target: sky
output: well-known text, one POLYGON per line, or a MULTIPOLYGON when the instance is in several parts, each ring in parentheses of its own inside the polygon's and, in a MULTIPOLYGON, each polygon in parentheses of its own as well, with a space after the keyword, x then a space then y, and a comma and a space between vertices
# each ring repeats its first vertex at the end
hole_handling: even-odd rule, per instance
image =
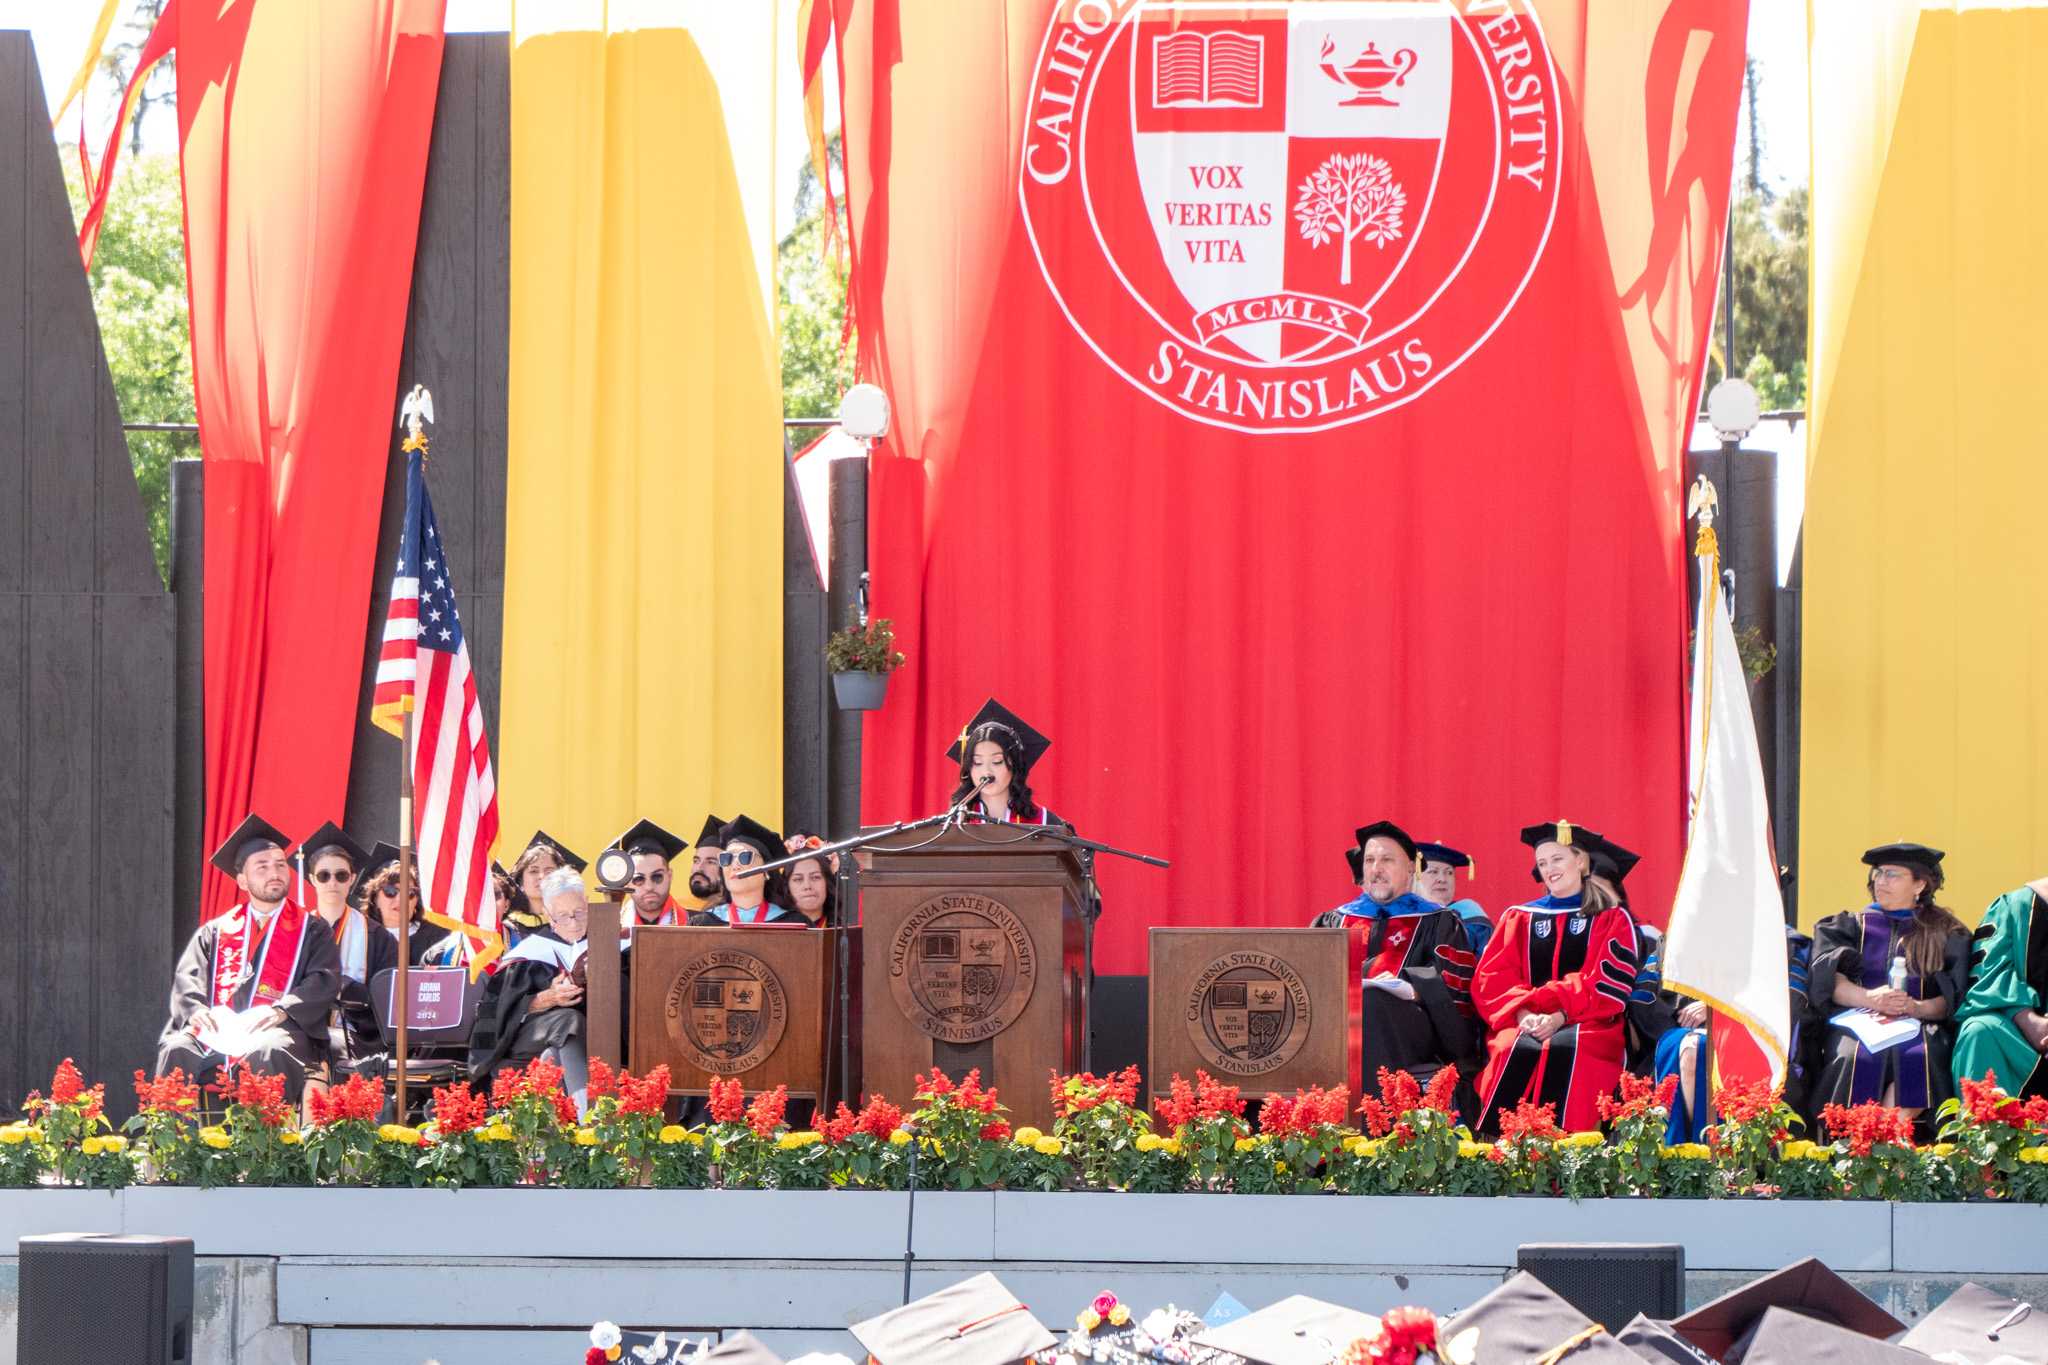
MULTIPOLYGON (((1775 189, 1807 182, 1807 122, 1805 0, 1752 0, 1748 46, 1759 67, 1764 174, 1775 189)), ((0 28, 27 27, 33 32, 50 101, 60 97, 78 63, 100 5, 98 0, 0 0, 0 28)), ((771 72, 756 73, 764 88, 757 92, 737 92, 742 103, 773 97, 778 109, 774 156, 782 206, 794 193, 798 170, 806 153, 794 80, 786 70, 778 81, 771 72)), ((447 25, 450 32, 503 30, 509 26, 511 0, 449 0, 447 25)), ((114 99, 110 91, 96 90, 86 116, 93 142, 103 142, 114 99)), ((170 150, 175 140, 174 120, 168 110, 154 115, 144 131, 145 145, 170 150)), ((781 10, 785 38, 778 50, 793 53, 795 0, 724 0, 728 3, 773 3, 781 10)), ((67 120, 66 138, 75 137, 76 113, 67 120)), ((1747 146, 1746 116, 1738 147, 1747 146)), ((793 55, 783 64, 793 70, 793 55)), ((132 5, 124 2, 123 19, 132 5)))

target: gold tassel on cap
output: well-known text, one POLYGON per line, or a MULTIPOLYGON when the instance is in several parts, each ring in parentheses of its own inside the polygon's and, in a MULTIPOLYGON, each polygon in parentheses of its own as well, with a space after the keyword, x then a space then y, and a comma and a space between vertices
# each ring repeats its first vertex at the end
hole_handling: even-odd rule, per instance
POLYGON ((1570 847, 1573 842, 1573 829, 1570 823, 1564 820, 1558 820, 1556 824, 1556 840, 1560 845, 1570 847))
POLYGON ((1468 862, 1467 866, 1468 876, 1468 880, 1476 880, 1476 858, 1473 858, 1468 855, 1468 862))

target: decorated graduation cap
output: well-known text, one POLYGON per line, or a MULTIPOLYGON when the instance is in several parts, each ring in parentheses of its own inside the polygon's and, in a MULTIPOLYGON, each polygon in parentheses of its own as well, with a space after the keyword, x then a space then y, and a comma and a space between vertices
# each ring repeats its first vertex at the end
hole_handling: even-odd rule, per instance
POLYGON ((648 819, 642 819, 618 836, 613 844, 629 855, 648 854, 660 855, 665 861, 673 861, 687 846, 684 840, 648 819))
POLYGON ((1194 1344, 1234 1354, 1259 1365, 1323 1365, 1341 1358, 1352 1341, 1377 1335, 1381 1320, 1369 1314, 1296 1294, 1270 1306, 1199 1334, 1194 1344))
POLYGON ((338 852, 347 859, 353 871, 363 871, 370 855, 338 825, 329 820, 301 842, 299 847, 308 869, 322 856, 338 852))
POLYGON ((785 855, 784 842, 779 834, 746 814, 740 814, 722 826, 720 833, 721 847, 737 842, 750 844, 764 855, 765 860, 772 861, 785 855))
POLYGON ((1553 1360, 1566 1365, 1640 1365, 1643 1359, 1530 1273, 1519 1272, 1439 1327, 1439 1335, 1455 1351, 1464 1346, 1471 1365, 1522 1365, 1535 1360, 1553 1360))
POLYGON ((1470 877, 1476 878, 1476 862, 1468 853, 1440 842, 1418 841, 1416 847, 1418 855, 1423 864, 1434 863, 1445 863, 1455 870, 1467 870, 1470 877))
POLYGON ((249 858, 269 849, 290 850, 293 842, 274 826, 253 812, 226 838, 210 858, 211 864, 231 877, 238 876, 249 858))
POLYGON ((561 864, 581 873, 587 870, 589 861, 543 830, 537 828, 526 842, 521 854, 522 858, 535 847, 544 847, 550 850, 561 864))
POLYGON ((695 842, 694 847, 719 846, 721 835, 725 822, 723 818, 713 813, 705 818, 695 842))
POLYGON ((1969 1365, 1999 1365, 2006 1360, 2031 1361, 2048 1360, 2048 1311, 2002 1295, 1974 1283, 1966 1283, 1916 1324, 1898 1344, 1947 1361, 1965 1362, 1969 1365))
POLYGON ((1943 875, 1942 863, 1946 852, 1922 844, 1910 842, 1896 842, 1878 846, 1865 851, 1862 856, 1863 863, 1873 868, 1885 865, 1905 866, 1921 870, 1935 879, 1943 875))
POLYGON ((1009 1365, 1058 1344, 1056 1337, 992 1274, 985 1272, 851 1327, 852 1333, 877 1365, 1009 1365))
POLYGON ((1018 772, 1027 773, 1050 747, 1051 741, 995 699, 990 698, 963 729, 947 752, 947 756, 964 770, 972 764, 974 746, 988 739, 1000 744, 1018 772))
MULTIPOLYGON (((1669 1324, 1677 1333, 1718 1360, 1740 1359, 1748 1338, 1770 1308, 1784 1309, 1879 1341, 1903 1330, 1904 1325, 1816 1258, 1807 1258, 1757 1279, 1690 1312, 1669 1324)), ((1802 1357, 1779 1355, 1774 1358, 1781 1361, 1802 1357)))

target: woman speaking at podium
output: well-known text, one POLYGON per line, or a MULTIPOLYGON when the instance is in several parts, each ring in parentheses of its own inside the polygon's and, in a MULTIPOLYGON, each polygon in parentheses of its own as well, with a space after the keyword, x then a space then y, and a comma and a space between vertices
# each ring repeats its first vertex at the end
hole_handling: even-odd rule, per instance
POLYGON ((1035 799, 1028 780, 1031 769, 1052 742, 991 697, 960 734, 946 756, 959 766, 959 781, 951 801, 956 806, 964 804, 967 818, 988 822, 1062 827, 1066 824, 1035 799))

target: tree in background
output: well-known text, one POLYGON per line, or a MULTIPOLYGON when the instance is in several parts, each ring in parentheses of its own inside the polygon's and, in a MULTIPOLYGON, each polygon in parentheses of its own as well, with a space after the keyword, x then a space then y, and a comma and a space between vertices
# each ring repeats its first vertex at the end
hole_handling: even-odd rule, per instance
MULTIPOLYGON (((846 281, 836 262, 827 262, 824 251, 825 187, 820 185, 809 162, 801 170, 795 204, 795 226, 779 244, 777 263, 784 412, 785 417, 836 417, 843 392, 853 381, 854 341, 845 329, 846 281)), ((830 166, 836 171, 841 168, 841 144, 836 133, 829 143, 830 166)), ((842 232, 847 222, 843 196, 838 198, 839 220, 842 232)))
MULTIPOLYGON (((89 281, 101 336, 123 423, 195 421, 178 159, 171 153, 125 157, 117 171, 89 281)), ((159 573, 167 573, 169 561, 169 482, 171 461, 180 454, 197 455, 196 437, 178 433, 128 432, 128 448, 145 509, 159 573)), ((85 198, 74 149, 66 148, 62 157, 75 218, 83 213, 85 198)))
MULTIPOLYGON (((1809 191, 1805 185, 1792 186, 1781 195, 1762 177, 1763 131, 1756 116, 1761 75, 1754 59, 1750 60, 1745 79, 1746 154, 1738 159, 1738 182, 1731 209, 1734 252, 1734 291, 1737 357, 1744 378, 1756 388, 1765 410, 1803 407, 1806 397, 1806 373, 1809 191)), ((1723 355, 1727 293, 1725 286, 1717 301, 1706 380, 1708 390, 1727 372, 1723 355)))

